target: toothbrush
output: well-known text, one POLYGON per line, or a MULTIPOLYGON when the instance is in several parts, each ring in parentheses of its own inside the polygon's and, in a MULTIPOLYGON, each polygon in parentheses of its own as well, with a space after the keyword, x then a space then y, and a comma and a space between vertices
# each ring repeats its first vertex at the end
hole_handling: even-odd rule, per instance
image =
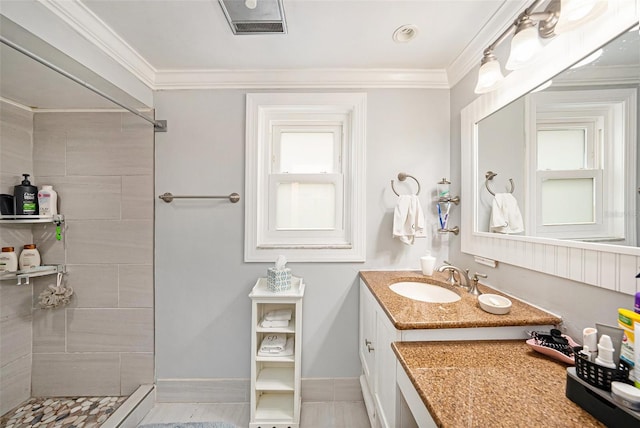
POLYGON ((441 208, 439 202, 437 205, 439 221, 441 230, 442 229, 444 229, 444 227, 442 217, 442 213, 441 208))

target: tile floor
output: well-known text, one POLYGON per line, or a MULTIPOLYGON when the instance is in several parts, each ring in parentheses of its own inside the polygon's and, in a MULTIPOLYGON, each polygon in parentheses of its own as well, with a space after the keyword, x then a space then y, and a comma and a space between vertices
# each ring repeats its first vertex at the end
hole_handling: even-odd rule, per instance
POLYGON ((14 409, 8 412, 0 418, 0 427, 9 428, 87 428, 99 427, 128 397, 122 397, 80 397, 32 398, 21 404, 14 409))
MULTIPOLYGON (((150 412, 146 415, 140 424, 178 422, 193 422, 220 421, 234 424, 240 427, 247 427, 249 423, 250 411, 248 403, 213 404, 210 403, 156 403, 150 412)), ((370 428, 366 410, 363 402, 306 402, 302 404, 300 428, 370 428)))

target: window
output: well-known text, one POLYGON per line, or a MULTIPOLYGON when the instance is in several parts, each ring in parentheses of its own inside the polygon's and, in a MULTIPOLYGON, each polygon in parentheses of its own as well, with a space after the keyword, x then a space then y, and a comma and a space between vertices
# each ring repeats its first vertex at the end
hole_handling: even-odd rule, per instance
POLYGON ((364 94, 284 94, 247 94, 247 107, 245 245, 245 261, 274 261, 281 253, 291 261, 365 261, 364 181, 365 149, 365 108, 366 98, 364 94))
POLYGON ((595 90, 591 91, 566 91, 538 93, 531 96, 529 100, 531 134, 529 157, 529 167, 531 172, 529 208, 530 228, 538 236, 589 241, 609 241, 622 244, 635 245, 635 201, 627 196, 635 179, 635 145, 631 136, 635 127, 635 119, 632 114, 635 94, 625 90, 595 90))

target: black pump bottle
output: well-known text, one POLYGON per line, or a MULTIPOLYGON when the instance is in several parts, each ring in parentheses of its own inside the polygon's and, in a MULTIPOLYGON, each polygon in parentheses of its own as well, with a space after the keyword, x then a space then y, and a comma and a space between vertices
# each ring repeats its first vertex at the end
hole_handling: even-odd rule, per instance
POLYGON ((38 204, 37 195, 38 191, 36 186, 31 185, 30 181, 28 180, 29 174, 21 174, 25 177, 20 185, 14 186, 14 192, 15 214, 18 215, 38 215, 38 204))

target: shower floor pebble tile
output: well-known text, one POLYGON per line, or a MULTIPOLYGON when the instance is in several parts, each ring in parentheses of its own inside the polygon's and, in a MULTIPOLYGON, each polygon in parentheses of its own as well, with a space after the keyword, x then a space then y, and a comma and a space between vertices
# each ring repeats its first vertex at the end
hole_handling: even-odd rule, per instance
POLYGON ((116 396, 112 397, 84 397, 32 398, 8 412, 0 418, 0 427, 7 428, 96 428, 106 421, 111 414, 126 400, 126 396, 116 396))

